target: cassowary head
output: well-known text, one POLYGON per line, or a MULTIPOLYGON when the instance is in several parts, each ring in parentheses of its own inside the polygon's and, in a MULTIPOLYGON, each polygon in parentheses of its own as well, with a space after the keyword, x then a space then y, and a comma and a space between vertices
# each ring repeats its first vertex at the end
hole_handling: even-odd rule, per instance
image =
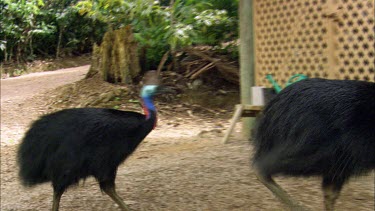
POLYGON ((156 71, 149 71, 145 73, 143 80, 143 86, 140 95, 143 98, 151 98, 156 95, 166 93, 174 93, 172 89, 171 88, 160 85, 160 78, 156 71))
POLYGON ((160 91, 161 89, 159 85, 144 85, 142 88, 142 89, 140 94, 142 98, 150 98, 154 96, 155 95, 160 94, 160 91))
POLYGON ((143 98, 151 98, 156 95, 167 93, 169 94, 173 94, 175 93, 174 90, 169 87, 158 85, 144 85, 141 90, 140 95, 143 98))

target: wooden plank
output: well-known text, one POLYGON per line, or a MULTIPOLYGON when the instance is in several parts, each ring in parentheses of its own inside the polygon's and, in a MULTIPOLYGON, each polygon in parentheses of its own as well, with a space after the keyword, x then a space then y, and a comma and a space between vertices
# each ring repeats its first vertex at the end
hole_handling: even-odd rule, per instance
POLYGON ((259 111, 263 110, 264 106, 252 105, 243 105, 243 109, 246 110, 252 110, 259 111))
POLYGON ((229 129, 227 130, 225 135, 223 139, 222 138, 222 142, 223 144, 227 143, 228 140, 235 126, 235 125, 239 120, 241 116, 243 109, 243 105, 239 104, 235 106, 235 112, 232 118, 229 129))

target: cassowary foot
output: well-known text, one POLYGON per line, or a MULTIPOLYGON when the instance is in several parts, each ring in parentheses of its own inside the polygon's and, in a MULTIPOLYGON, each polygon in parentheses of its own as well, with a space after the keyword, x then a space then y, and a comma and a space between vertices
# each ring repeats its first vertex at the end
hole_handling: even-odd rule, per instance
POLYGON ((63 193, 64 192, 59 192, 54 190, 53 196, 53 200, 52 211, 58 211, 59 209, 59 205, 61 197, 63 193))
POLYGON ((324 177, 322 187, 324 196, 324 200, 325 210, 328 211, 334 211, 334 206, 336 201, 339 196, 342 186, 343 182, 333 183, 331 179, 325 178, 324 177))
POLYGON ((296 202, 287 194, 285 190, 278 185, 272 178, 268 176, 264 176, 264 175, 258 172, 256 172, 256 175, 259 181, 261 182, 283 203, 292 211, 305 211, 309 210, 309 209, 301 205, 296 202))
POLYGON ((100 186, 103 191, 109 196, 110 196, 113 201, 119 206, 121 210, 128 211, 130 211, 130 209, 125 203, 122 199, 117 193, 115 189, 115 187, 113 183, 100 182, 100 186))

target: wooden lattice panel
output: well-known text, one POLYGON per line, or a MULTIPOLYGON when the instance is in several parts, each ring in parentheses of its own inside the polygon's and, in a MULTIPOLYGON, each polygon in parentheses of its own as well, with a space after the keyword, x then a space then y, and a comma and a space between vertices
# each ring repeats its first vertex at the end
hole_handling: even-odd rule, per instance
POLYGON ((337 26, 338 36, 336 36, 336 40, 338 47, 335 55, 338 59, 339 63, 336 69, 336 78, 345 79, 350 79, 371 81, 375 81, 374 47, 375 39, 374 8, 374 4, 373 0, 342 0, 337 3, 338 12, 337 13, 337 26))
POLYGON ((339 1, 331 0, 258 0, 254 2, 255 53, 256 57, 256 84, 270 87, 270 83, 265 78, 266 74, 271 74, 283 85, 293 74, 302 73, 312 77, 347 79, 374 80, 374 14, 372 1, 364 0, 345 0, 339 1), (351 9, 358 12, 344 12, 350 9, 350 4, 357 9, 351 9), (349 63, 354 65, 346 65, 349 63))

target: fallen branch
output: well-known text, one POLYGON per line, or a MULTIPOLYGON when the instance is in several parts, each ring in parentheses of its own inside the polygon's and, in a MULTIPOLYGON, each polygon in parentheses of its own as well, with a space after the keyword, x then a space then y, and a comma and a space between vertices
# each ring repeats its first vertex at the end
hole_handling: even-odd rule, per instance
MULTIPOLYGON (((189 48, 185 49, 184 50, 184 51, 191 55, 197 56, 198 57, 205 61, 210 62, 211 65, 208 67, 210 68, 215 67, 224 77, 227 81, 237 84, 239 83, 239 70, 237 66, 233 65, 230 63, 226 63, 221 59, 212 57, 212 55, 208 55, 204 52, 197 50, 189 48)), ((192 80, 193 76, 194 78, 199 75, 208 70, 206 66, 201 69, 189 73, 188 75, 192 80)))
POLYGON ((163 56, 158 66, 157 70, 157 74, 159 77, 162 68, 163 68, 164 65, 168 57, 170 51, 167 51, 163 56))
POLYGON ((194 79, 196 78, 201 74, 209 70, 216 65, 212 62, 208 64, 199 70, 190 77, 190 79, 194 79))
POLYGON ((182 66, 186 66, 187 67, 184 74, 186 76, 184 77, 189 77, 195 72, 197 71, 195 70, 202 68, 205 64, 203 63, 202 65, 202 60, 194 60, 196 61, 186 62, 181 62, 182 66), (195 65, 199 65, 199 68, 197 68, 193 71, 191 71, 191 67, 195 65))
POLYGON ((188 78, 195 73, 205 66, 207 63, 205 61, 201 60, 200 59, 198 63, 197 61, 197 64, 201 63, 198 67, 191 71, 190 69, 191 65, 189 65, 185 75, 186 78, 188 78))

